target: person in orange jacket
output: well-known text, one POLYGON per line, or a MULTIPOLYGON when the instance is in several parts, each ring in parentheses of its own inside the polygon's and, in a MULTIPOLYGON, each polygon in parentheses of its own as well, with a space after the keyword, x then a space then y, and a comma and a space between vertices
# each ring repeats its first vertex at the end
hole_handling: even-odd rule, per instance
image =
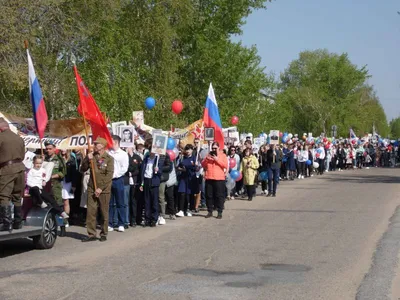
POLYGON ((205 181, 206 200, 208 212, 206 218, 211 218, 213 215, 213 211, 215 208, 218 212, 217 219, 222 219, 222 213, 224 208, 225 192, 225 172, 228 168, 228 162, 227 157, 220 148, 219 143, 215 141, 212 145, 212 149, 206 157, 202 162, 203 167, 205 172, 205 181))

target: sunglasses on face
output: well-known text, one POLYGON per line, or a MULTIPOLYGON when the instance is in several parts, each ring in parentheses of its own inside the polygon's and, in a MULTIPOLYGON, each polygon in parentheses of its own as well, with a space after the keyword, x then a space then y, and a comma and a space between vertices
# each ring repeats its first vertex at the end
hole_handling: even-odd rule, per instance
POLYGON ((219 149, 217 148, 212 148, 212 150, 217 151, 219 149))

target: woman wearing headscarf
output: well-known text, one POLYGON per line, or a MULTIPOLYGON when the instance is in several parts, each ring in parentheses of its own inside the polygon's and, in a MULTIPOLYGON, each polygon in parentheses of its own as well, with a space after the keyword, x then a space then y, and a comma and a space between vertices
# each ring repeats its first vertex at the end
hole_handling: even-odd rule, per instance
POLYGON ((247 148, 244 152, 244 156, 241 165, 241 171, 243 175, 244 184, 246 188, 249 202, 250 201, 252 201, 253 197, 255 194, 256 189, 255 184, 255 180, 258 168, 259 168, 259 164, 258 160, 253 154, 251 149, 247 148))

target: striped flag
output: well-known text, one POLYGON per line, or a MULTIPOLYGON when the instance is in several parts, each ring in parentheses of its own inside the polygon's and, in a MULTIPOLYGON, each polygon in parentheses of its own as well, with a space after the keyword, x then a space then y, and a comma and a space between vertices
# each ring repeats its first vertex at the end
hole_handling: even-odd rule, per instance
POLYGON ((33 116, 35 123, 36 129, 41 140, 44 136, 44 134, 48 121, 48 117, 43 97, 39 83, 34 70, 33 64, 28 48, 27 53, 29 76, 29 82, 30 98, 32 106, 33 112, 33 116))
POLYGON ((219 111, 217 102, 215 96, 214 90, 211 83, 210 84, 206 101, 206 105, 205 106, 203 119, 204 127, 210 127, 214 128, 215 133, 215 137, 214 140, 220 144, 218 145, 222 148, 224 145, 224 137, 222 129, 222 123, 221 123, 219 111))

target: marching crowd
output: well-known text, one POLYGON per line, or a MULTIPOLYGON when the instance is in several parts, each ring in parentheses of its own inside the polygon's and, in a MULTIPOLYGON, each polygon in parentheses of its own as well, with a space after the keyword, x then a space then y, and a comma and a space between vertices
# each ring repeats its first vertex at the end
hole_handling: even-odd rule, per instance
POLYGON ((28 151, 25 156, 27 171, 27 191, 40 207, 50 205, 55 207, 64 219, 67 227, 69 222, 85 224, 89 235, 83 241, 93 241, 98 240, 96 229, 97 225, 101 226, 100 241, 106 241, 107 233, 111 231, 123 232, 131 227, 165 225, 167 221, 185 217, 189 217, 203 209, 207 209, 206 219, 212 217, 215 209, 217 212, 217 219, 221 219, 225 200, 232 200, 236 197, 246 197, 250 202, 256 194, 256 188, 260 185, 261 193, 269 197, 276 197, 280 180, 292 180, 321 175, 325 172, 375 167, 393 167, 399 159, 398 145, 366 142, 362 143, 349 140, 333 143, 321 138, 320 143, 301 141, 279 144, 266 144, 257 149, 249 138, 238 146, 231 145, 223 148, 216 142, 204 146, 199 139, 194 139, 194 144, 180 145, 179 155, 172 160, 168 154, 158 155, 151 152, 152 139, 148 139, 143 143, 137 143, 134 148, 120 149, 120 137, 114 134, 112 150, 106 151, 107 141, 99 137, 94 143, 94 151, 87 154, 83 151, 57 151, 54 144, 46 143, 45 161, 52 162, 54 165, 48 185, 44 177, 48 177, 42 167, 42 156, 28 151), (239 176, 232 176, 236 171, 239 176), (29 165, 29 159, 34 163, 29 165))

